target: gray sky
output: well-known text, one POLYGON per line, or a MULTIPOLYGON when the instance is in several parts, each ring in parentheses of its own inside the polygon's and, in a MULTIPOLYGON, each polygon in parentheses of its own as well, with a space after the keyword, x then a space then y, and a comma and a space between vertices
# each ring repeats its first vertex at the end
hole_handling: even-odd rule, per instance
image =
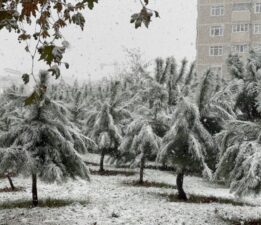
MULTIPOLYGON (((88 74, 91 74, 92 79, 98 79, 104 76, 111 75, 114 69, 114 66, 105 66, 102 70, 100 63, 111 64, 117 61, 120 64, 124 62, 124 47, 131 48, 140 48, 146 60, 150 60, 159 56, 162 57, 174 56, 177 60, 181 60, 185 56, 190 60, 194 60, 195 56, 196 28, 196 19, 197 15, 196 6, 196 0, 151 0, 149 7, 160 12, 161 19, 154 18, 149 28, 142 27, 141 29, 135 30, 134 25, 129 23, 131 14, 138 12, 141 7, 138 0, 100 0, 98 5, 96 5, 93 11, 86 11, 86 26, 83 32, 78 28, 72 26, 64 31, 64 35, 71 44, 70 48, 66 53, 64 60, 69 62, 70 66, 69 70, 62 69, 63 76, 88 79, 88 74)), ((30 72, 30 68, 31 64, 29 55, 25 53, 23 45, 19 44, 15 35, 11 35, 7 32, 0 32, 0 76, 9 73, 5 68, 9 68, 20 71, 21 73, 30 72)))

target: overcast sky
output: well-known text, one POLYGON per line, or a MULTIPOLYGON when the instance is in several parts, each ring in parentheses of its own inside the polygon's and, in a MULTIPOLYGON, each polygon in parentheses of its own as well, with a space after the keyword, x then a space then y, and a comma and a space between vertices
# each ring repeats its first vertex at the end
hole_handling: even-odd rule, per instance
MULTIPOLYGON (((149 29, 143 28, 135 30, 134 25, 129 23, 131 14, 138 12, 141 7, 138 0, 100 0, 93 11, 86 11, 86 26, 83 32, 78 28, 72 26, 68 29, 64 31, 64 35, 71 44, 70 49, 66 52, 65 61, 69 62, 70 66, 69 70, 62 69, 63 76, 71 76, 87 79, 89 73, 93 79, 98 79, 104 76, 113 74, 114 66, 109 66, 115 62, 124 63, 124 48, 139 48, 144 55, 145 60, 151 60, 157 57, 163 57, 174 56, 177 60, 181 60, 185 56, 191 61, 195 59, 196 25, 196 19, 197 15, 196 6, 196 0, 151 0, 149 7, 159 11, 161 18, 156 20, 154 17, 149 29), (101 68, 102 63, 109 65, 101 68)), ((0 32, 0 76, 10 74, 9 68, 23 72, 30 72, 30 58, 24 51, 23 46, 18 44, 16 35, 11 35, 7 32, 0 32)))

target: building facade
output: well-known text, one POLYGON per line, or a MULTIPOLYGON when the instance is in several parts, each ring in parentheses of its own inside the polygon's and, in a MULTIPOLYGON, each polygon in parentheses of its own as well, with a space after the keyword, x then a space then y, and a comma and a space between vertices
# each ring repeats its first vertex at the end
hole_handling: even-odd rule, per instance
POLYGON ((225 79, 229 79, 226 63, 227 56, 231 53, 236 53, 244 60, 246 60, 250 49, 253 49, 257 51, 261 51, 261 0, 198 0, 197 40, 197 56, 196 61, 197 65, 197 74, 203 74, 208 68, 219 74, 225 79))

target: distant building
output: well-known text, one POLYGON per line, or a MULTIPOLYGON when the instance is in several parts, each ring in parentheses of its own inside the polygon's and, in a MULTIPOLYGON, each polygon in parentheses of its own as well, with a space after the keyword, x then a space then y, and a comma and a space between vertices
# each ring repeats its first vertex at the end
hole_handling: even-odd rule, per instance
POLYGON ((198 0, 197 40, 197 56, 196 60, 197 64, 197 70, 198 74, 202 74, 209 68, 221 75, 224 79, 229 79, 227 73, 226 60, 229 53, 238 53, 244 61, 247 58, 249 50, 253 49, 257 51, 261 51, 261 0, 198 0))

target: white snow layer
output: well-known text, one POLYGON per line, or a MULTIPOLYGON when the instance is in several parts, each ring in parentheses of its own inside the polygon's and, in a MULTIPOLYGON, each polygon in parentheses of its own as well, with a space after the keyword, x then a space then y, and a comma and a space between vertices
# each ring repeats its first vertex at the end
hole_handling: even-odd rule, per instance
MULTIPOLYGON (((176 189, 166 188, 153 188, 135 187, 124 185, 125 181, 138 180, 138 173, 134 176, 129 177, 121 176, 102 176, 92 175, 91 182, 86 182, 81 180, 69 181, 63 185, 38 183, 38 191, 39 199, 55 198, 62 199, 87 200, 89 203, 83 206, 77 203, 65 207, 57 208, 10 209, 0 210, 0 225, 111 225, 213 225, 223 225, 228 224, 220 217, 231 218, 261 218, 261 202, 260 198, 250 199, 243 200, 249 202, 257 206, 234 206, 230 204, 220 204, 216 203, 206 204, 198 204, 174 202, 168 202, 167 199, 159 195, 162 193, 175 193, 176 189)), ((219 197, 234 198, 226 188, 206 182, 202 179, 197 177, 187 176, 184 180, 184 189, 190 194, 196 194, 219 197)), ((31 179, 27 179, 20 177, 14 178, 15 185, 25 187, 25 192, 5 193, 0 193, 0 203, 10 201, 26 199, 31 199, 31 179)), ((145 170, 145 180, 175 184, 175 175, 169 172, 158 171, 154 170, 145 170)), ((0 188, 8 186, 8 180, 0 180, 0 188)), ((94 165, 92 168, 98 170, 94 165)))

